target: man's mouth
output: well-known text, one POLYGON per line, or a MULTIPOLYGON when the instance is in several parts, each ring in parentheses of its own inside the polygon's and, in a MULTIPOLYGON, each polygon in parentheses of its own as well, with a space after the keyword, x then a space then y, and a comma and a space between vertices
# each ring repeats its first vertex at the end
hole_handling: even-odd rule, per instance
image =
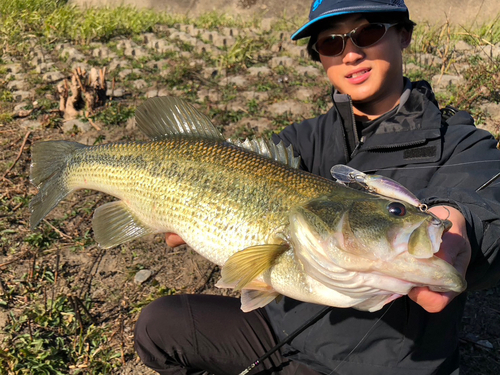
POLYGON ((366 68, 368 69, 363 69, 349 74, 345 77, 349 79, 356 78, 365 74, 371 70, 371 69, 366 68))

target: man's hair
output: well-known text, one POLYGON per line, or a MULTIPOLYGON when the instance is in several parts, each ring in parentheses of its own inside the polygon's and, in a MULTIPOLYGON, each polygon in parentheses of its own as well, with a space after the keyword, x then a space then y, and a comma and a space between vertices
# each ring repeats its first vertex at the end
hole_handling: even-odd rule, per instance
MULTIPOLYGON (((411 33, 416 25, 412 20, 410 20, 406 12, 383 12, 379 13, 367 13, 364 15, 366 20, 370 23, 398 23, 395 27, 399 30, 404 29, 411 33)), ((335 24, 336 17, 332 17, 318 22, 314 27, 307 45, 307 52, 313 61, 320 61, 319 54, 311 48, 317 40, 318 34, 335 24)))

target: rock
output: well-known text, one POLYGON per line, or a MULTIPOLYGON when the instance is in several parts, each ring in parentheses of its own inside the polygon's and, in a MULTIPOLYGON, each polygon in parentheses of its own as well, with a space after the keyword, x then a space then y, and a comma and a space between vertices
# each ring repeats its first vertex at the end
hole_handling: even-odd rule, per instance
POLYGON ((144 269, 137 272, 134 278, 134 283, 138 285, 140 285, 147 281, 151 276, 152 275, 152 271, 150 270, 144 269))
POLYGON ((33 120, 27 119, 23 121, 22 121, 19 126, 23 129, 26 130, 35 130, 40 129, 43 127, 41 122, 37 120, 33 120))
MULTIPOLYGON (((266 118, 244 118, 236 123, 234 126, 235 130, 243 128, 250 130, 256 134, 261 134, 269 130, 273 130, 273 125, 272 121, 266 118)), ((226 131, 224 135, 228 135, 226 131)))
POLYGON ((270 68, 275 68, 279 66, 283 66, 288 67, 294 66, 296 64, 295 60, 289 57, 283 56, 279 57, 275 57, 270 60, 269 60, 268 64, 270 68))
POLYGON ((23 101, 27 99, 31 99, 35 97, 35 93, 34 90, 27 91, 21 90, 20 90, 12 93, 14 101, 19 102, 23 101))
POLYGON ((116 58, 117 55, 110 49, 107 47, 103 46, 92 50, 92 56, 95 57, 103 59, 108 58, 116 58))
POLYGON ((478 340, 476 343, 476 344, 488 349, 493 349, 494 347, 492 343, 487 340, 478 340))
POLYGON ((222 100, 222 94, 220 90, 214 89, 200 89, 197 94, 199 103, 200 102, 205 102, 203 101, 207 100, 210 102, 217 103, 222 100))
POLYGON ((247 79, 243 76, 230 76, 232 77, 227 77, 221 80, 219 84, 220 86, 231 85, 238 87, 247 87, 248 83, 247 79))
POLYGON ((459 40, 455 45, 454 47, 455 51, 465 52, 467 51, 471 51, 475 48, 473 47, 464 41, 463 40, 459 40))
POLYGON ((464 81, 463 77, 454 75, 446 75, 448 74, 441 75, 439 74, 432 77, 432 87, 438 91, 440 90, 444 90, 448 89, 452 86, 457 86, 464 83, 464 81))
POLYGON ((417 61, 423 66, 440 66, 443 64, 443 60, 441 58, 431 54, 427 53, 420 53, 422 54, 417 54, 417 61))
POLYGON ((249 67, 247 71, 250 76, 262 77, 271 75, 272 74, 272 70, 269 68, 264 66, 262 67, 249 67))
POLYGON ((92 129, 92 127, 89 122, 84 122, 78 119, 72 119, 74 120, 70 120, 63 123, 62 128, 63 132, 66 133, 70 132, 74 132, 76 127, 78 132, 86 132, 92 129))
POLYGON ((311 89, 302 87, 302 88, 297 89, 292 95, 292 97, 301 101, 310 102, 313 100, 314 96, 314 91, 311 89))
POLYGON ((480 106, 480 109, 484 112, 492 119, 498 121, 500 121, 500 104, 492 103, 485 103, 480 106))
POLYGON ((285 100, 287 101, 278 102, 271 105, 268 108, 269 113, 273 115, 283 115, 287 113, 297 117, 303 116, 304 117, 310 116, 312 107, 312 105, 299 102, 292 100, 285 100))
POLYGON ((309 77, 316 77, 322 74, 321 70, 312 66, 297 66, 296 68, 295 66, 295 71, 300 74, 309 77))
POLYGON ((117 69, 129 68, 131 66, 129 61, 128 61, 124 59, 120 59, 122 60, 115 60, 111 61, 108 67, 108 68, 109 71, 113 71, 117 69))
POLYGON ((247 101, 255 100, 259 102, 268 100, 269 98, 269 93, 267 92, 247 91, 241 93, 242 97, 247 101))
POLYGON ((125 95, 125 91, 121 88, 116 88, 113 90, 110 88, 108 88, 106 92, 106 96, 109 97, 114 97, 119 98, 117 97, 122 97, 125 95))
POLYGON ((124 55, 129 57, 138 58, 144 58, 149 56, 149 54, 144 50, 141 48, 135 47, 133 48, 126 48, 124 51, 124 55))
POLYGON ((13 64, 8 64, 3 67, 6 71, 7 73, 11 73, 16 74, 23 72, 22 65, 17 63, 11 63, 13 64))
POLYGON ((84 60, 85 56, 75 48, 73 47, 68 47, 63 49, 60 53, 60 57, 63 59, 66 59, 67 62, 80 61, 84 60))
POLYGON ((142 79, 139 79, 132 82, 134 88, 138 90, 140 90, 144 88, 148 87, 148 85, 146 81, 142 79))
POLYGON ((55 72, 50 72, 46 73, 42 76, 42 80, 47 83, 52 83, 57 82, 62 80, 67 77, 62 73, 58 71, 53 71, 55 72))
POLYGON ((21 91, 30 89, 31 85, 26 81, 22 80, 15 80, 7 83, 7 89, 13 91, 21 91))
POLYGON ((38 65, 35 67, 35 71, 40 74, 46 72, 50 70, 54 67, 54 63, 50 62, 48 63, 42 63, 38 65))
POLYGON ((178 52, 179 48, 165 40, 161 39, 157 39, 159 40, 153 40, 147 44, 148 48, 153 49, 158 52, 160 53, 171 52, 178 52))

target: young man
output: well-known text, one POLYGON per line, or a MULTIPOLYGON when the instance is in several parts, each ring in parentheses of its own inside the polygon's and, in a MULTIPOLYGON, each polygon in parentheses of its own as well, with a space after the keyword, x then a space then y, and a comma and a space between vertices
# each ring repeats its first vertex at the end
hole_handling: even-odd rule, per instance
MULTIPOLYGON (((330 168, 337 164, 346 164, 364 172, 387 176, 399 182, 418 196, 436 215, 453 223, 451 230, 444 234, 439 255, 455 266, 467 279, 470 289, 495 285, 500 277, 500 185, 494 183, 482 187, 500 171, 500 151, 495 148, 497 143, 489 133, 476 129, 472 118, 464 111, 442 114, 427 82, 411 82, 402 76, 402 51, 409 45, 414 24, 409 20, 408 10, 402 0, 315 0, 311 7, 310 21, 291 37, 295 40, 310 36, 308 50, 312 58, 321 62, 333 86, 333 106, 326 114, 286 128, 276 139, 291 143, 302 159, 302 169, 331 179, 330 168)), ((458 330, 465 302, 465 295, 432 292, 426 288, 414 288, 408 297, 399 298, 374 314, 350 309, 334 309, 253 370, 253 374, 458 374, 458 330)), ((136 348, 144 363, 162 374, 237 374, 325 307, 287 298, 250 313, 241 313, 238 300, 223 297, 182 295, 159 299, 143 310, 136 327, 136 348)), ((183 243, 179 237, 169 234, 166 242, 172 246, 183 243)))

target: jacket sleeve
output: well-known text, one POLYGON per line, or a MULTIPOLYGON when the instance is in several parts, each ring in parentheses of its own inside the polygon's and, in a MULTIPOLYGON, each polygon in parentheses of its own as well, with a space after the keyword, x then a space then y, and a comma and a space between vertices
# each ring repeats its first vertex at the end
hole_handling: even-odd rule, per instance
POLYGON ((445 139, 448 144, 455 145, 451 151, 449 146, 444 145, 443 157, 445 161, 432 177, 426 188, 418 192, 417 196, 425 203, 429 205, 447 204, 458 208, 464 216, 467 222, 468 237, 472 248, 472 256, 466 276, 470 289, 480 289, 496 285, 500 279, 500 152, 497 148, 497 141, 487 132, 468 125, 449 126, 445 139))

